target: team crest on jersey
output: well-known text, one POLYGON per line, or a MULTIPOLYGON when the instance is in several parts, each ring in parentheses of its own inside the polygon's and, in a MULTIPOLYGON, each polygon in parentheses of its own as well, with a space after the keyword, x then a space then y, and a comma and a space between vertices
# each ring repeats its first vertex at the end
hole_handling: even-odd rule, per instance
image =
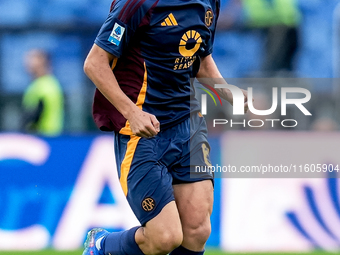
POLYGON ((208 28, 209 27, 212 25, 213 21, 213 16, 214 18, 213 11, 210 9, 209 8, 206 12, 205 17, 205 24, 208 28))
POLYGON ((143 210, 147 212, 151 212, 155 207, 155 202, 153 198, 149 197, 147 198, 145 198, 142 202, 142 206, 143 210))
POLYGON ((117 23, 115 23, 115 24, 108 40, 108 41, 117 46, 119 46, 120 43, 125 31, 125 28, 117 23))

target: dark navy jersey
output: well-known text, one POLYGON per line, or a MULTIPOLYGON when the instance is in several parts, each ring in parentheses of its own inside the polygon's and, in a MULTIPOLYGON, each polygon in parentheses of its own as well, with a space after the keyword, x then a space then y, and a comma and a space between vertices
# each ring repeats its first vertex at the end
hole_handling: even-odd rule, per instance
MULTIPOLYGON (((195 77, 199 69, 200 57, 204 57, 212 53, 212 47, 219 8, 219 0, 115 0, 111 6, 111 10, 96 39, 95 44, 118 58, 112 63, 112 68, 119 85, 125 94, 141 109, 156 116, 161 125, 161 130, 171 127, 189 117, 190 112, 199 110, 199 103, 194 97, 194 90, 189 79, 195 77)), ((96 90, 93 108, 94 119, 97 125, 101 130, 118 132, 122 134, 131 135, 131 130, 128 122, 100 92, 96 90)))

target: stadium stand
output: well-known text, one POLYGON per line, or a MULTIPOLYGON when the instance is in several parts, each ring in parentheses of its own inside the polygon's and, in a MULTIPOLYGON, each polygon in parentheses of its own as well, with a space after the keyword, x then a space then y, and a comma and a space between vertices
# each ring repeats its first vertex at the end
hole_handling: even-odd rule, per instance
MULTIPOLYGON (((86 95, 94 89, 82 73, 82 64, 86 53, 91 46, 94 37, 107 14, 110 3, 106 0, 29 0, 0 0, 0 90, 1 94, 0 115, 0 130, 16 129, 12 126, 7 127, 3 120, 6 113, 3 106, 11 98, 20 98, 24 88, 28 84, 29 79, 23 68, 22 57, 24 52, 33 47, 41 47, 53 52, 52 57, 55 68, 55 72, 62 84, 67 95, 72 98, 73 91, 84 91, 85 93, 83 105, 90 107, 90 98, 86 95)), ((289 75, 300 77, 317 77, 330 78, 335 76, 332 66, 334 11, 340 0, 295 0, 301 15, 301 22, 299 26, 299 47, 293 63, 293 70, 289 75)), ((214 57, 224 77, 262 77, 261 69, 265 53, 266 38, 261 30, 251 29, 235 29, 233 30, 222 30, 217 33, 215 41, 214 57)), ((85 116, 81 122, 70 126, 77 127, 82 126, 84 131, 93 128, 89 116, 85 116)), ((321 93, 329 91, 332 85, 328 84, 314 86, 314 90, 321 93)), ((222 0, 222 10, 237 0, 222 0)), ((69 108, 69 112, 79 112, 69 108)), ((76 119, 69 115, 69 119, 76 119)))

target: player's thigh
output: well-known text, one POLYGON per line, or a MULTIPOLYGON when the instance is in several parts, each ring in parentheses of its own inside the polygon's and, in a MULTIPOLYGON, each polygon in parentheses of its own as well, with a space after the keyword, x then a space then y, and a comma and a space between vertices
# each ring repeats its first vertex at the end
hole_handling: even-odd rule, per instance
POLYGON ((208 171, 200 172, 195 172, 196 166, 200 166, 207 167, 211 165, 209 155, 210 147, 207 138, 207 130, 205 120, 199 113, 191 115, 189 128, 190 130, 190 140, 185 144, 183 152, 183 157, 180 162, 172 167, 173 186, 174 194, 180 215, 182 223, 184 235, 189 231, 200 228, 198 226, 210 227, 210 215, 212 211, 213 201, 213 174, 208 171))
POLYGON ((173 185, 175 199, 181 220, 184 237, 184 239, 189 238, 197 238, 199 242, 205 243, 210 233, 211 226, 210 225, 210 217, 212 212, 213 206, 213 185, 212 180, 204 180, 196 182, 189 183, 185 183, 173 185))
POLYGON ((160 163, 157 148, 157 139, 149 139, 132 136, 116 135, 115 147, 117 166, 121 185, 131 208, 142 226, 157 216, 167 204, 174 200, 172 184, 172 177, 165 165, 160 163))

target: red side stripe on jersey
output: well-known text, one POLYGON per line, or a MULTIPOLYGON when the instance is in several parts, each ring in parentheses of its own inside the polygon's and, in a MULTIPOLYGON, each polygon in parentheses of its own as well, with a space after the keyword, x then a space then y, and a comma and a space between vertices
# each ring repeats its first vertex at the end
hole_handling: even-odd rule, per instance
POLYGON ((127 7, 131 7, 132 4, 132 6, 139 0, 127 0, 122 9, 118 17, 118 19, 122 21, 122 18, 125 13, 129 8, 127 7))
POLYGON ((113 10, 116 0, 113 0, 110 7, 110 12, 113 10))
POLYGON ((143 0, 139 1, 135 6, 135 4, 131 6, 132 8, 132 10, 128 12, 125 13, 122 17, 122 22, 127 23, 127 22, 136 12, 144 3, 147 0, 143 0))

